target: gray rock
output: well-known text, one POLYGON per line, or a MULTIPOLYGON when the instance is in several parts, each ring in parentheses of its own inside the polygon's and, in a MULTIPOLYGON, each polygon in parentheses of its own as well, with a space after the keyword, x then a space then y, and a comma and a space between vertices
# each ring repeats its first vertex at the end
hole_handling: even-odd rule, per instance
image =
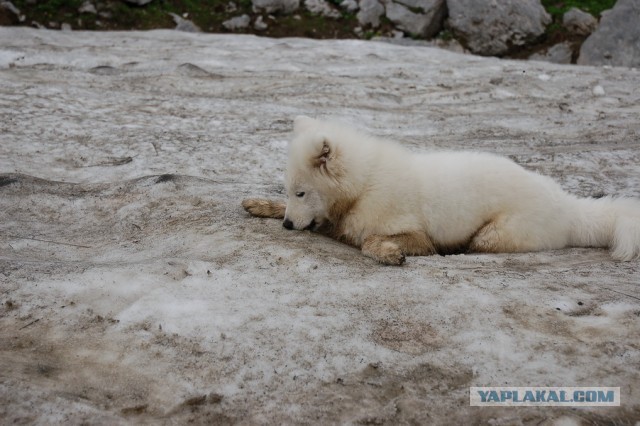
POLYGON ((443 21, 446 14, 446 4, 444 0, 397 0, 397 2, 391 1, 386 1, 386 17, 390 20, 400 29, 411 34, 427 38, 432 36, 439 32, 442 27, 443 21), (409 7, 421 11, 421 13, 412 12, 409 7))
POLYGON ((605 96, 606 94, 605 90, 604 89, 601 85, 597 85, 592 88, 592 92, 594 96, 605 96))
POLYGON ((354 12, 359 9, 358 2, 355 0, 344 0, 340 3, 340 7, 350 12, 354 12))
POLYGON ((401 4, 411 8, 418 9, 418 12, 425 13, 434 8, 443 6, 445 2, 444 0, 389 0, 401 4))
POLYGON ((248 28, 250 24, 250 16, 245 14, 240 16, 235 17, 223 22, 222 24, 224 28, 231 31, 240 30, 248 28))
POLYGON ((581 65, 605 65, 635 67, 640 67, 640 2, 636 0, 618 0, 613 9, 604 14, 596 31, 590 35, 582 45, 577 63, 581 65))
POLYGON ((300 4, 300 0, 252 0, 253 11, 257 13, 261 12, 272 13, 281 12, 286 14, 291 13, 295 11, 299 8, 300 4))
POLYGON ((330 18, 341 18, 341 13, 332 7, 327 1, 323 0, 304 0, 304 4, 307 10, 312 13, 315 14, 330 18))
POLYGON ((596 29, 598 22, 594 16, 577 8, 572 8, 563 15, 563 26, 573 33, 579 35, 589 35, 596 29))
POLYGON ((562 64, 570 64, 572 59, 573 51, 570 44, 566 42, 562 42, 551 47, 545 52, 536 53, 530 56, 528 60, 533 60, 553 63, 562 64))
POLYGON ((544 33, 546 25, 551 22, 551 18, 542 6, 538 0, 447 0, 449 11, 449 25, 457 36, 462 39, 473 53, 484 55, 498 55, 506 53, 513 46, 520 46, 539 37, 544 33))
POLYGON ((94 4, 89 1, 86 1, 79 7, 78 12, 80 13, 84 13, 97 14, 97 10, 94 4))
POLYGON ((0 1, 0 7, 1 7, 7 10, 12 13, 17 17, 20 15, 20 11, 12 2, 8 1, 0 1))
POLYGON ((20 13, 20 10, 15 7, 10 1, 0 1, 0 26, 8 26, 15 25, 25 22, 26 16, 20 13))
POLYGON ((175 30, 179 31, 190 32, 201 32, 201 29, 195 24, 189 20, 182 17, 174 13, 169 13, 172 17, 176 25, 175 30))
POLYGON ((126 2, 137 5, 138 6, 143 6, 153 1, 154 0, 125 0, 126 2))
POLYGON ((264 22, 262 15, 258 15, 254 22, 254 24, 253 26, 255 30, 260 31, 264 31, 268 28, 268 24, 264 22))
POLYGON ((385 7, 377 0, 360 0, 359 5, 360 9, 357 15, 358 22, 363 26, 369 25, 374 28, 377 28, 380 24, 380 18, 385 12, 385 7))

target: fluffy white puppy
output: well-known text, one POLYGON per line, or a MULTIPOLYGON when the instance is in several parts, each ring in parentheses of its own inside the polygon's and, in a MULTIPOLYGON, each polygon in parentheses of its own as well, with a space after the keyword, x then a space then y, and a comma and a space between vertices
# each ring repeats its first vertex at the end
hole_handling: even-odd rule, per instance
POLYGON ((363 253, 385 264, 402 265, 406 255, 426 255, 456 252, 522 252, 558 249, 566 247, 610 247, 613 259, 629 261, 640 257, 640 200, 620 198, 583 199, 567 193, 551 178, 526 170, 508 159, 490 154, 470 152, 442 152, 415 154, 392 142, 377 139, 336 123, 298 116, 294 124, 294 137, 290 144, 286 178, 288 202, 254 199, 243 200, 243 207, 254 216, 284 219, 284 228, 317 231, 362 249, 363 253))

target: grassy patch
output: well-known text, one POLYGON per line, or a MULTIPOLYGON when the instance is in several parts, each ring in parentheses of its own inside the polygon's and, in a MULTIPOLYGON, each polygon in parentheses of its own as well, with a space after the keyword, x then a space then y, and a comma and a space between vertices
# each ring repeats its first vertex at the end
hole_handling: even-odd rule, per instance
POLYGON ((121 0, 90 1, 97 9, 98 13, 79 13, 78 10, 85 0, 41 0, 35 3, 24 0, 14 0, 14 5, 27 17, 26 22, 37 22, 48 27, 50 22, 69 23, 75 29, 131 30, 135 29, 144 30, 158 28, 173 28, 175 25, 169 13, 174 13, 181 16, 185 15, 205 31, 220 31, 222 22, 232 17, 251 12, 251 0, 245 0, 235 1, 236 11, 226 10, 230 1, 218 0, 155 0, 143 6, 136 6, 121 0))
POLYGON ((557 41, 561 41, 560 39, 570 36, 562 24, 563 15, 570 9, 575 7, 589 13, 598 18, 603 11, 611 9, 615 4, 616 0, 542 0, 542 4, 552 17, 552 23, 547 27, 546 34, 546 38, 557 41))
MULTIPOLYGON (((174 28, 175 24, 169 13, 173 13, 185 17, 193 22, 206 32, 229 32, 221 25, 225 20, 245 14, 250 16, 252 24, 260 13, 253 12, 251 0, 155 0, 143 6, 136 6, 121 0, 88 0, 96 7, 98 14, 78 12, 85 0, 40 0, 36 2, 25 0, 13 0, 14 5, 26 16, 26 24, 36 22, 47 27, 58 28, 63 23, 69 23, 73 29, 83 30, 144 30, 160 28, 174 28), (231 7, 232 2, 236 7, 231 7)), ((355 37, 353 30, 358 24, 355 14, 346 11, 338 6, 341 0, 329 0, 342 15, 339 19, 326 18, 310 13, 303 6, 292 15, 282 15, 274 12, 275 19, 270 19, 266 14, 262 14, 263 21, 270 27, 264 31, 254 31, 252 27, 239 31, 277 37, 293 36, 319 38, 350 38, 355 37)))
POLYGON ((510 55, 512 57, 524 59, 529 57, 533 53, 540 51, 545 51, 550 47, 559 43, 568 43, 574 52, 572 62, 576 61, 580 47, 587 36, 570 33, 562 24, 563 16, 569 9, 575 7, 591 14, 596 17, 600 17, 601 13, 606 10, 611 9, 615 4, 616 0, 542 0, 541 3, 552 17, 552 21, 547 27, 545 33, 537 42, 521 48, 510 55))
POLYGON ((597 17, 604 11, 612 8, 617 0, 566 0, 562 1, 558 0, 542 0, 542 4, 550 15, 556 20, 556 17, 562 18, 562 15, 571 8, 575 7, 587 12, 597 17))

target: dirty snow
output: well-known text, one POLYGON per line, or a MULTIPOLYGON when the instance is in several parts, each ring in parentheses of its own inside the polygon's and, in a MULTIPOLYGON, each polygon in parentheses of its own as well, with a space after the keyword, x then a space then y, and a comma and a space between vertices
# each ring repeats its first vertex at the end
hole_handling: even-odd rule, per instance
POLYGON ((605 250, 574 249, 540 253, 409 258, 402 268, 379 266, 354 249, 311 233, 283 231, 280 222, 249 218, 239 203, 248 196, 281 198, 286 143, 294 115, 336 116, 378 135, 397 139, 415 152, 442 148, 484 150, 509 156, 526 167, 555 177, 566 189, 580 195, 640 195, 640 72, 632 69, 578 67, 477 58, 433 49, 360 41, 322 41, 170 32, 84 33, 0 27, 0 418, 9 423, 89 422, 93 424, 158 423, 348 423, 635 424, 640 417, 640 264, 612 262, 605 250), (621 408, 469 408, 469 386, 536 386, 620 386, 621 408))

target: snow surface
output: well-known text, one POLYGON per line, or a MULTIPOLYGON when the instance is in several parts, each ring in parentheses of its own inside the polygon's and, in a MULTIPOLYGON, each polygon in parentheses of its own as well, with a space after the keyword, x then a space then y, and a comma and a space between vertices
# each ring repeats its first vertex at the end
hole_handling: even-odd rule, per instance
POLYGON ((399 140, 415 152, 441 148, 484 150, 509 156, 526 167, 555 177, 566 189, 581 195, 640 195, 640 73, 634 69, 582 67, 486 59, 427 48, 360 41, 322 41, 160 31, 123 33, 57 32, 19 28, 0 28, 0 419, 5 423, 255 423, 584 424, 634 424, 640 417, 640 264, 612 262, 605 250, 576 249, 530 254, 411 257, 402 268, 380 266, 348 246, 305 232, 286 232, 278 221, 249 218, 239 205, 248 196, 282 198, 286 143, 294 115, 337 116, 375 134, 399 140), (469 386, 537 386, 620 386, 623 400, 621 408, 469 408, 469 386))

